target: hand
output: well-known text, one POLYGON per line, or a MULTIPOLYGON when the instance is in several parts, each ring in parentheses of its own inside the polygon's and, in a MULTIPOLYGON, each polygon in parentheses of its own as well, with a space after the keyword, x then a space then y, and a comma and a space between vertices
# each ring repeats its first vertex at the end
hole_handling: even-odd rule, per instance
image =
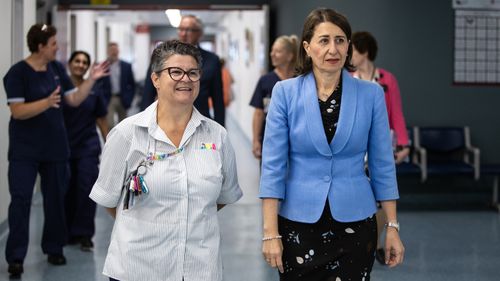
POLYGON ((61 99, 60 92, 61 87, 60 86, 56 86, 58 87, 46 98, 49 108, 59 108, 60 106, 61 99))
POLYGON ((410 150, 410 148, 409 147, 405 147, 399 151, 395 153, 395 160, 396 164, 398 164, 402 163, 409 154, 410 150))
POLYGON ((103 77, 108 76, 110 75, 109 70, 110 63, 107 60, 99 64, 95 64, 95 63, 91 66, 90 77, 91 79, 96 80, 97 80, 103 77))
POLYGON ((271 239, 273 240, 269 240, 263 241, 263 245, 262 249, 263 255, 265 260, 271 267, 276 268, 282 273, 284 273, 283 265, 282 260, 283 247, 281 239, 271 239))
POLYGON ((252 150, 252 152, 255 158, 260 159, 261 159, 262 153, 262 146, 260 141, 253 141, 252 150))
POLYGON ((400 239, 398 231, 391 227, 386 228, 385 251, 385 262, 390 268, 394 267, 403 262, 405 249, 400 239))

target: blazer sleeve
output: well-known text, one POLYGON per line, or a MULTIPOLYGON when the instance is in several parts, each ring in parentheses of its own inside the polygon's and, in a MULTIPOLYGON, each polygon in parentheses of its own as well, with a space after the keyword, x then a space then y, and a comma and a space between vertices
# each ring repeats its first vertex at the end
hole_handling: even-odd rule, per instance
POLYGON ((368 146, 368 163, 372 188, 377 201, 392 200, 399 198, 397 186, 393 153, 387 113, 385 102, 384 93, 381 87, 377 86, 374 101, 372 117, 372 125, 369 133, 368 146))
POLYGON ((122 70, 124 70, 125 77, 124 85, 121 86, 125 86, 125 89, 122 89, 122 98, 123 106, 127 109, 130 107, 134 97, 135 93, 135 80, 131 64, 127 63, 125 63, 124 61, 122 70))
POLYGON ((278 82, 273 89, 271 101, 267 117, 263 144, 262 161, 262 165, 259 198, 270 198, 285 199, 285 193, 287 170, 289 147, 289 134, 288 107, 286 99, 286 94, 281 82, 278 82))
POLYGON ((408 133, 407 134, 406 124, 402 108, 402 104, 401 99, 399 87, 396 78, 392 75, 387 74, 389 79, 388 84, 388 92, 387 92, 390 104, 387 108, 390 108, 391 113, 390 111, 389 115, 390 119, 390 124, 392 124, 392 128, 396 134, 397 142, 398 145, 402 145, 404 146, 409 144, 408 133))

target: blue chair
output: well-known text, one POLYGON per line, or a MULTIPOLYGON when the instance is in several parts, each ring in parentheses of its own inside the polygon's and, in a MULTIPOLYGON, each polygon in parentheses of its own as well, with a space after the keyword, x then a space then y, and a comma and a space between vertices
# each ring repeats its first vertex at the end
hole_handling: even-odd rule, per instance
POLYGON ((408 136, 409 140, 410 152, 408 159, 400 164, 396 165, 396 170, 398 175, 419 175, 421 182, 425 182, 427 173, 425 165, 424 165, 426 157, 426 151, 422 148, 418 148, 414 146, 415 127, 410 127, 412 128, 407 128, 408 136))
POLYGON ((425 149, 426 155, 424 164, 426 168, 425 174, 425 179, 429 175, 472 175, 476 181, 480 176, 480 149, 471 145, 470 132, 469 127, 415 127, 415 147, 425 149))

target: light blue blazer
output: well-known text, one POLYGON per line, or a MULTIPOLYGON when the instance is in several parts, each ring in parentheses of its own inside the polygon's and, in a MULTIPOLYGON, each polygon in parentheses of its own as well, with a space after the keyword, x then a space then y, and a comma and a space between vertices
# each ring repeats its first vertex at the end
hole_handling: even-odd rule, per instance
POLYGON ((318 221, 324 209, 326 200, 328 199, 332 215, 337 221, 346 222, 358 221, 371 216, 376 212, 376 201, 393 200, 399 198, 395 173, 395 169, 390 132, 383 90, 378 84, 353 78, 347 71, 343 70, 342 77, 342 95, 339 122, 332 142, 328 145, 321 117, 314 76, 310 73, 291 79, 279 82, 274 86, 266 123, 262 157, 262 170, 259 194, 260 198, 276 198, 281 200, 279 215, 294 221, 309 223, 318 221), (367 153, 370 178, 365 175, 364 158, 367 153))

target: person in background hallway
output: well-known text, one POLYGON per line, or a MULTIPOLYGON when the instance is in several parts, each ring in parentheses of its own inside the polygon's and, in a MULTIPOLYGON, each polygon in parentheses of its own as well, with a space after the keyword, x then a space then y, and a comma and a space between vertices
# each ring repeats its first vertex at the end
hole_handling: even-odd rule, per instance
POLYGON ((36 24, 30 27, 27 36, 28 49, 31 53, 28 57, 12 66, 3 79, 7 100, 11 113, 9 124, 8 174, 9 190, 11 198, 8 214, 9 233, 7 239, 5 252, 8 265, 8 271, 12 278, 20 278, 23 271, 23 263, 27 253, 29 241, 29 217, 34 185, 38 173, 40 174, 44 213, 44 222, 42 240, 42 252, 48 255, 47 261, 53 265, 65 265, 66 260, 63 254, 63 247, 66 242, 67 235, 64 211, 64 203, 69 175, 68 167, 69 147, 60 104, 62 97, 69 106, 77 106, 86 99, 96 80, 107 75, 107 63, 96 65, 91 69, 90 77, 77 88, 75 88, 61 63, 55 61, 58 48, 55 28, 45 24, 36 24))
POLYGON ((109 127, 112 128, 115 124, 115 113, 120 123, 127 116, 127 111, 130 107, 134 97, 135 91, 135 80, 131 64, 119 59, 119 47, 117 43, 112 42, 108 44, 108 60, 110 64, 110 80, 111 94, 109 98, 108 113, 107 118, 109 127))
POLYGON ((232 76, 227 66, 226 67, 226 62, 225 60, 221 58, 220 60, 223 89, 223 96, 224 106, 227 108, 233 99, 232 91, 231 90, 231 85, 234 81, 232 76))
POLYGON ((274 69, 270 72, 259 79, 250 103, 255 109, 253 117, 252 128, 253 135, 252 148, 253 155, 259 159, 261 158, 262 148, 262 143, 264 135, 265 121, 271 97, 273 86, 279 81, 291 78, 294 76, 298 50, 298 38, 294 35, 288 36, 284 35, 279 37, 274 42, 270 54, 271 62, 274 69))
MULTIPOLYGON (((202 77, 200 83, 200 90, 198 98, 195 101, 194 105, 199 112, 205 116, 211 118, 209 109, 208 100, 210 96, 213 103, 214 114, 213 119, 224 127, 225 121, 225 111, 223 95, 221 71, 221 67, 219 59, 217 55, 211 52, 202 49, 199 45, 200 40, 203 34, 203 25, 200 19, 193 15, 183 15, 178 30, 178 34, 180 42, 188 43, 197 46, 200 50, 202 58, 202 77)), ((141 108, 144 109, 156 99, 156 91, 150 80, 146 78, 144 88, 143 99, 141 103, 141 108)), ((151 73, 149 68, 146 77, 151 73)))
MULTIPOLYGON (((223 95, 224 107, 227 108, 232 100, 233 99, 231 89, 231 85, 234 81, 229 70, 225 65, 225 60, 221 58, 220 60, 223 89, 223 95)), ((213 103, 211 98, 210 96, 208 101, 209 105, 209 110, 212 110, 211 115, 213 112, 213 103)))
POLYGON ((279 269, 281 280, 369 280, 376 247, 376 202, 380 201, 387 218, 386 253, 385 262, 392 267, 403 262, 404 248, 399 236, 396 208, 398 193, 389 126, 382 88, 377 84, 353 78, 348 72, 352 67, 349 62, 352 51, 350 42, 351 32, 350 24, 344 16, 330 9, 318 8, 309 13, 304 24, 298 61, 298 77, 279 82, 275 85, 267 117, 262 156, 262 172, 259 195, 263 202, 263 255, 269 265, 279 269), (366 176, 364 166, 364 155, 368 153, 368 163, 371 179, 366 176))
MULTIPOLYGON (((376 58, 378 49, 376 40, 372 34, 364 32, 355 32, 352 37, 353 55, 350 61, 357 70, 351 74, 357 78, 377 83, 384 89, 386 105, 390 128, 393 132, 393 136, 396 140, 396 146, 394 150, 395 161, 398 165, 408 157, 410 151, 407 131, 401 103, 401 98, 398 84, 396 79, 393 74, 384 69, 377 67, 374 62, 376 58)), ((381 264, 385 264, 385 254, 380 241, 380 237, 384 227, 383 223, 386 219, 382 210, 377 211, 377 226, 379 238, 377 244, 376 258, 381 264)))
MULTIPOLYGON (((63 106, 64 117, 70 148, 70 176, 68 192, 66 196, 66 218, 68 233, 68 244, 74 244, 79 243, 82 251, 90 251, 93 247, 92 238, 95 232, 95 226, 94 222, 96 210, 96 204, 88 197, 92 187, 96 180, 98 173, 99 157, 101 150, 99 137, 96 130, 96 124, 105 140, 108 132, 108 124, 106 119, 107 107, 106 95, 110 88, 105 86, 104 79, 100 79, 94 85, 88 97, 77 107, 63 106)), ((84 75, 88 71, 91 62, 90 55, 83 51, 76 51, 71 54, 68 64, 71 81, 77 88, 85 82, 84 75)))
POLYGON ((114 226, 103 273, 114 280, 140 280, 163 281, 195 280, 222 281, 222 268, 217 210, 228 204, 236 202, 242 195, 237 178, 235 156, 226 131, 222 126, 200 114, 193 105, 200 91, 201 67, 201 51, 194 46, 173 39, 159 45, 153 52, 150 77, 158 93, 158 100, 138 114, 124 120, 111 131, 104 148, 99 176, 89 196, 99 204, 105 206, 116 219, 114 226))

